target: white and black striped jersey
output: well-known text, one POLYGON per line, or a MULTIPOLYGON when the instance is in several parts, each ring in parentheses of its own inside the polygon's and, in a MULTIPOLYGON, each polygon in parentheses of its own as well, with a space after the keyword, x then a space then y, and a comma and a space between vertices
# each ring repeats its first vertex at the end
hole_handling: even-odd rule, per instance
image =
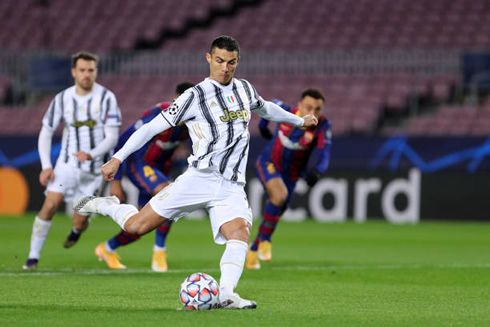
POLYGON ((99 84, 95 83, 92 92, 82 97, 75 92, 75 86, 70 87, 57 94, 52 101, 42 121, 44 128, 54 132, 62 121, 64 122, 61 151, 58 160, 62 160, 67 163, 82 170, 96 174, 100 174, 100 169, 102 165, 107 159, 102 156, 94 158, 83 163, 79 162, 73 154, 79 151, 88 152, 99 144, 105 137, 104 127, 119 127, 121 124, 121 115, 115 95, 109 90, 99 84))
POLYGON ((245 183, 245 176, 250 138, 248 128, 250 117, 252 111, 263 106, 264 102, 250 83, 242 79, 233 79, 231 83, 225 86, 208 78, 202 82, 189 89, 176 99, 168 109, 162 112, 163 117, 173 126, 183 122, 187 125, 193 145, 193 153, 188 159, 189 165, 199 169, 210 168, 217 171, 229 180, 245 183))

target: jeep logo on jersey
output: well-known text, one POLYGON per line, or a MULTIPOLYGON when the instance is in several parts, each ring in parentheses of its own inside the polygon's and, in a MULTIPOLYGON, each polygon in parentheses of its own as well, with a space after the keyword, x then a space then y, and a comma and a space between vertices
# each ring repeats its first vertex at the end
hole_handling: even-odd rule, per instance
POLYGON ((249 115, 248 111, 244 109, 242 110, 232 111, 228 111, 226 108, 224 111, 224 115, 219 117, 222 122, 227 122, 231 120, 235 120, 239 119, 247 121, 249 120, 249 115))
POLYGON ((74 120, 74 122, 70 125, 73 127, 78 128, 83 126, 87 126, 91 128, 95 127, 97 125, 97 121, 93 120, 81 121, 74 120))
POLYGON ((174 102, 168 109, 168 113, 171 115, 176 115, 178 111, 179 108, 177 104, 174 102))

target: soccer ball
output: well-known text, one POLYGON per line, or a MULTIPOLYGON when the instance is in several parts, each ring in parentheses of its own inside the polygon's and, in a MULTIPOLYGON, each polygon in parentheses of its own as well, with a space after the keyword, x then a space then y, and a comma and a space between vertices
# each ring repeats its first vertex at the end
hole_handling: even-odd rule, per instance
POLYGON ((185 279, 181 285, 180 290, 180 299, 182 303, 187 309, 194 310, 207 310, 217 308, 219 303, 219 286, 215 279, 211 276, 205 273, 197 272, 199 273, 194 273, 187 277, 185 279))

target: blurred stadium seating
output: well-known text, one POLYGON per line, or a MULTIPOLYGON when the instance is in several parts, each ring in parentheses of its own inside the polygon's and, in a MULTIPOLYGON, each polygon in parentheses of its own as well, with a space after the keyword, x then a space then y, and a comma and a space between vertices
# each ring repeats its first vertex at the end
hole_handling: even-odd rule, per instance
MULTIPOLYGON (((420 135, 487 135, 490 129, 490 105, 488 101, 478 106, 465 105, 455 92, 460 85, 461 74, 460 57, 466 51, 488 50, 490 46, 490 2, 483 0, 464 1, 384 0, 283 0, 201 0, 197 6, 194 0, 167 1, 147 0, 122 2, 115 0, 100 1, 26 0, 5 0, 0 3, 0 12, 5 13, 0 23, 0 55, 8 59, 0 61, 0 134, 37 134, 41 119, 53 94, 41 92, 33 87, 25 67, 41 52, 49 56, 66 56, 82 49, 93 51, 102 57, 99 82, 113 90, 118 98, 126 126, 136 119, 144 109, 157 102, 171 100, 175 83, 186 80, 196 83, 207 75, 203 54, 216 35, 231 34, 241 43, 243 59, 236 77, 249 79, 266 99, 278 98, 295 105, 301 92, 305 87, 318 87, 326 93, 326 114, 332 122, 334 135, 353 134, 369 135, 399 132, 420 135), (23 93, 12 101, 7 94, 23 93), (201 59, 198 64, 193 64, 196 52, 201 59), (164 58, 154 66, 158 57, 164 58), (127 60, 120 61, 123 54, 127 60)), ((251 125, 251 132, 256 133, 256 116, 251 125)))

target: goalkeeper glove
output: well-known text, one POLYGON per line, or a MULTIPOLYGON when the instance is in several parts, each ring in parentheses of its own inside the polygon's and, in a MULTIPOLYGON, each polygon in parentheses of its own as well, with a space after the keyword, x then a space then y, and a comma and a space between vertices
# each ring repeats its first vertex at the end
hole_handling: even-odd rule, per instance
POLYGON ((306 174, 305 179, 308 185, 308 186, 313 187, 321 177, 321 173, 316 169, 310 169, 306 174))

